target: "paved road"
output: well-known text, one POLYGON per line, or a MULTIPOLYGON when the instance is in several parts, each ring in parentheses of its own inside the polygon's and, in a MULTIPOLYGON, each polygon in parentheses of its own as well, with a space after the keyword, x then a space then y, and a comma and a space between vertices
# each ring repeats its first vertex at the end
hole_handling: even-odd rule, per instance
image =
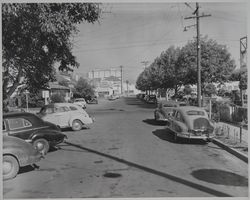
POLYGON ((67 143, 61 144, 59 149, 51 152, 40 162, 38 171, 28 167, 22 168, 21 173, 14 179, 3 182, 3 193, 5 198, 83 198, 134 197, 228 197, 232 196, 243 197, 248 196, 248 165, 212 143, 207 144, 200 141, 183 141, 177 144, 173 142, 172 134, 166 129, 164 124, 155 123, 153 119, 153 105, 147 105, 132 97, 111 101, 102 100, 99 105, 89 105, 87 111, 97 119, 91 127, 77 132, 67 130, 63 131, 68 137, 67 143))

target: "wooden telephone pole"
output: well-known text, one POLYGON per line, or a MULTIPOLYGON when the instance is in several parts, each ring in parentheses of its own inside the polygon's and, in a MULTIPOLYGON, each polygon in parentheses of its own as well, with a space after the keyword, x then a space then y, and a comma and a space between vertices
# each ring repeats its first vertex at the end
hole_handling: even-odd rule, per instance
POLYGON ((204 17, 212 16, 210 14, 206 15, 205 14, 199 15, 199 3, 196 3, 196 9, 193 13, 194 16, 183 18, 186 19, 194 19, 195 17, 196 21, 197 37, 197 77, 198 75, 197 82, 197 96, 198 106, 201 107, 201 69, 200 62, 201 58, 200 41, 200 23, 199 18, 204 17))

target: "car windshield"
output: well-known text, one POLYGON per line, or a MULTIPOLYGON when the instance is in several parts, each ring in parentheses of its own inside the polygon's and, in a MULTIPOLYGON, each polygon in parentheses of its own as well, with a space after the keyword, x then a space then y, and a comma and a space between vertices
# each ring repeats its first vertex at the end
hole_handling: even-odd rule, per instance
POLYGON ((187 115, 196 115, 203 116, 206 114, 202 111, 194 110, 189 110, 191 111, 187 111, 187 115))

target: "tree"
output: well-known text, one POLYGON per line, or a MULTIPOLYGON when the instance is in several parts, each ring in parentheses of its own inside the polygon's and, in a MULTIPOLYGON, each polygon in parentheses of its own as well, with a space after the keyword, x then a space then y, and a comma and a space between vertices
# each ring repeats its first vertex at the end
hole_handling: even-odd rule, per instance
MULTIPOLYGON (((201 39, 201 83, 202 93, 204 90, 204 88, 207 83, 223 83, 229 80, 230 75, 235 68, 235 63, 227 49, 225 45, 218 44, 215 40, 209 39, 206 36, 201 39)), ((179 58, 179 66, 183 68, 188 69, 186 75, 188 84, 197 84, 197 58, 196 45, 196 41, 191 41, 182 48, 179 58)))
POLYGON ((84 98, 88 98, 90 96, 94 96, 95 93, 94 88, 94 87, 89 84, 86 79, 80 78, 77 82, 75 88, 75 90, 73 92, 73 96, 83 97, 84 98))
POLYGON ((58 84, 66 87, 69 87, 69 81, 65 80, 65 79, 58 81, 58 84))
POLYGON ((247 88, 247 66, 245 65, 244 64, 241 68, 236 70, 231 74, 230 79, 232 81, 239 81, 239 88, 242 90, 246 90, 247 88))
POLYGON ((210 83, 206 84, 206 86, 204 88, 204 94, 210 97, 212 96, 212 95, 217 93, 215 85, 211 83, 210 83))
POLYGON ((185 85, 184 88, 184 92, 186 95, 190 95, 191 94, 193 90, 190 85, 185 85))
POLYGON ((101 11, 98 4, 92 3, 26 3, 14 4, 6 3, 2 5, 2 24, 3 64, 3 99, 7 100, 20 84, 26 84, 29 91, 35 93, 40 89, 45 88, 48 82, 55 80, 55 75, 54 67, 57 62, 59 65, 59 70, 64 71, 73 70, 73 68, 79 66, 74 55, 72 53, 72 42, 71 37, 78 32, 76 25, 85 21, 93 24, 100 17, 101 11))

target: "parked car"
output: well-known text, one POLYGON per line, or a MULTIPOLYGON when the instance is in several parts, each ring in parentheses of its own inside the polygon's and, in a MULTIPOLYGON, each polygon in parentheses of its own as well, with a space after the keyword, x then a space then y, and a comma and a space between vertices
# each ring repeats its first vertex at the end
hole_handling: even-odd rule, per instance
POLYGON ((120 98, 119 95, 117 95, 113 94, 113 95, 108 96, 108 100, 115 100, 120 98))
POLYGON ((63 142, 66 137, 60 130, 56 125, 49 122, 44 121, 40 118, 34 114, 30 113, 22 112, 18 113, 4 113, 3 116, 3 134, 20 138, 30 143, 41 153, 45 155, 48 151, 49 151, 50 147, 56 146, 58 144, 63 142))
POLYGON ((154 111, 154 119, 157 121, 167 121, 169 120, 169 116, 171 116, 173 112, 173 108, 181 106, 186 106, 186 103, 184 102, 168 101, 164 100, 159 102, 157 107, 154 111))
POLYGON ((87 125, 93 123, 94 119, 88 115, 88 113, 78 105, 71 103, 53 103, 55 104, 50 104, 43 107, 42 107, 40 111, 40 112, 36 114, 44 120, 55 124, 59 127, 61 128, 65 128, 69 127, 73 129, 72 130, 76 131, 81 130, 84 125, 87 125))
POLYGON ((207 113, 205 109, 193 106, 185 106, 183 107, 177 107, 173 109, 173 114, 169 118, 170 124, 168 128, 174 132, 174 137, 176 142, 179 137, 185 138, 194 139, 203 139, 209 142, 210 138, 214 137, 214 125, 210 119, 209 118, 207 113))
POLYGON ((98 104, 98 101, 97 97, 90 97, 87 101, 88 104, 98 104))
POLYGON ((43 157, 41 153, 37 150, 30 144, 21 139, 15 137, 7 136, 3 135, 3 143, 2 156, 3 154, 2 161, 2 169, 3 179, 5 180, 15 178, 19 171, 19 168, 24 166, 31 165, 41 160, 42 156, 43 157))
POLYGON ((145 99, 146 102, 152 104, 157 104, 157 100, 156 95, 147 95, 145 99))
POLYGON ((73 103, 83 108, 84 109, 86 109, 86 105, 87 107, 86 103, 87 104, 84 98, 78 98, 74 99, 74 102, 73 103))

